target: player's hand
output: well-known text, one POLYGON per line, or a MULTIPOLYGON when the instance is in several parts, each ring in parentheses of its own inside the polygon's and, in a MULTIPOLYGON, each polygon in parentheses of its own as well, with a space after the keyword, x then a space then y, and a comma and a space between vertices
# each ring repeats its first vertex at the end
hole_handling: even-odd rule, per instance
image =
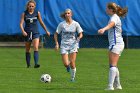
POLYGON ((50 32, 47 31, 46 33, 49 37, 50 36, 50 32))
POLYGON ((78 36, 77 38, 77 42, 80 42, 80 38, 78 36))
POLYGON ((58 43, 56 46, 55 44, 55 51, 58 51, 59 47, 58 43))
POLYGON ((104 34, 105 30, 103 29, 99 29, 98 32, 98 34, 102 34, 100 35, 104 34))
POLYGON ((25 36, 26 38, 27 34, 25 31, 24 31, 22 32, 23 36, 25 36))

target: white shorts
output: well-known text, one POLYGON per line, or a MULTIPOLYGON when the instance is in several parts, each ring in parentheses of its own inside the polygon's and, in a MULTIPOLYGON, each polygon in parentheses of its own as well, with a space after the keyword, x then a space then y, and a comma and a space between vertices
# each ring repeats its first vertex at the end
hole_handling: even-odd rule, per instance
POLYGON ((121 55, 121 54, 124 49, 124 45, 110 45, 109 47, 109 51, 110 51, 117 54, 121 55))
POLYGON ((77 52, 76 53, 78 52, 78 48, 74 48, 69 50, 62 48, 60 50, 61 55, 62 54, 69 54, 77 52))

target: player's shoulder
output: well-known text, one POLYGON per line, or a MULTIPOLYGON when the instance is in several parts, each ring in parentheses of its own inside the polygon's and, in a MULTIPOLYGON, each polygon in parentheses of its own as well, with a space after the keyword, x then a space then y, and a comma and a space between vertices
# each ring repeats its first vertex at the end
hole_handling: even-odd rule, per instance
POLYGON ((40 11, 38 10, 34 10, 35 13, 40 13, 40 11))
POLYGON ((120 19, 118 15, 116 14, 115 14, 110 18, 115 19, 120 19))
POLYGON ((120 20, 120 19, 118 15, 116 14, 115 14, 111 16, 110 21, 116 22, 114 23, 116 24, 121 21, 120 20))
POLYGON ((79 27, 80 26, 79 22, 78 22, 74 20, 73 21, 73 25, 76 25, 74 26, 79 27))
POLYGON ((39 10, 34 10, 34 14, 39 15, 41 14, 39 10))
POLYGON ((80 24, 76 21, 74 19, 72 23, 72 24, 76 25, 76 26, 80 24))
POLYGON ((63 25, 66 24, 66 21, 63 21, 59 23, 59 25, 63 25))
POLYGON ((73 23, 78 24, 79 24, 77 21, 73 20, 73 23))
POLYGON ((66 22, 62 21, 58 24, 58 27, 62 27, 65 23, 66 22))
POLYGON ((27 14, 29 12, 26 10, 22 13, 27 14))

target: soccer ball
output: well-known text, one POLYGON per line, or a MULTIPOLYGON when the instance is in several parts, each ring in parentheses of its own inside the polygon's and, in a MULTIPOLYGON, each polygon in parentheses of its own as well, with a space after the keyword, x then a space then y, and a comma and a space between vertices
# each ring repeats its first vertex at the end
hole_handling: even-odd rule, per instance
POLYGON ((48 74, 45 74, 41 75, 41 79, 40 77, 41 82, 48 83, 52 82, 51 81, 51 76, 48 74))

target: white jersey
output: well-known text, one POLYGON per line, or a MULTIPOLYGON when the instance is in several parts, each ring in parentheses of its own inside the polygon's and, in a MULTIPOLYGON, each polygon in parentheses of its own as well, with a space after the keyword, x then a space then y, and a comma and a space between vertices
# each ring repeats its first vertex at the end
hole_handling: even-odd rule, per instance
POLYGON ((124 42, 122 36, 122 30, 121 25, 122 27, 121 21, 118 15, 117 14, 113 14, 115 15, 112 15, 109 21, 109 23, 112 22, 116 23, 114 24, 116 25, 112 28, 108 30, 108 35, 109 45, 124 45, 124 42))
POLYGON ((79 24, 79 23, 73 20, 71 24, 67 24, 66 21, 61 22, 58 26, 56 31, 59 35, 61 32, 61 44, 60 48, 65 48, 63 49, 69 50, 73 48, 73 47, 77 47, 78 49, 77 39, 76 41, 77 37, 76 39, 76 33, 78 33, 78 34, 84 31, 82 29, 79 24))

